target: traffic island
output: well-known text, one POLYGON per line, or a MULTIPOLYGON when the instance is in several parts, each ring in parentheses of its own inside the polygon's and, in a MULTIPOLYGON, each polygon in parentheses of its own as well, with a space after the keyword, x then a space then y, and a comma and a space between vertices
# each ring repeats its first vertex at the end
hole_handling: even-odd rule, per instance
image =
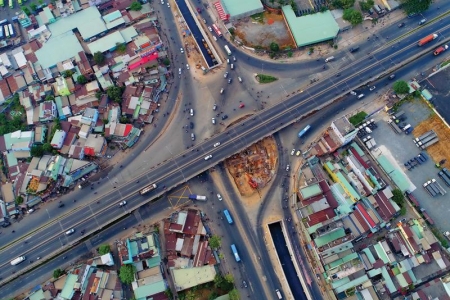
POLYGON ((256 74, 255 77, 258 82, 263 84, 268 83, 269 83, 279 80, 276 77, 264 74, 256 74))

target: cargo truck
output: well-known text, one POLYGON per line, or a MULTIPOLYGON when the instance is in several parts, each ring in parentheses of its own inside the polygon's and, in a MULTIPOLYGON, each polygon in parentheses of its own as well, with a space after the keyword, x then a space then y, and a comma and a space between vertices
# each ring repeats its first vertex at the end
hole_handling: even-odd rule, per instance
POLYGON ((445 45, 438 47, 434 52, 433 54, 436 56, 440 54, 448 49, 448 45, 445 45))
POLYGON ((80 184, 78 185, 79 189, 81 189, 86 186, 89 185, 89 181, 88 181, 83 178, 82 179, 82 180, 80 184))
POLYGON ((418 46, 422 46, 432 41, 438 37, 438 35, 436 34, 431 34, 427 36, 420 40, 419 39, 418 46))
POLYGON ((407 196, 412 203, 417 207, 419 207, 420 206, 417 200, 414 195, 410 192, 406 192, 407 196))
POLYGON ((431 188, 428 182, 425 182, 423 185, 423 186, 428 192, 432 197, 435 197, 436 196, 436 192, 431 188))
POLYGON ((437 136, 436 138, 430 141, 425 144, 424 144, 420 147, 423 149, 425 149, 430 146, 438 142, 439 140, 437 136))
POLYGON ((140 190, 140 194, 143 195, 157 188, 157 186, 154 182, 153 184, 151 184, 147 186, 140 190))
POLYGON ((446 192, 443 188, 439 183, 440 182, 435 181, 437 180, 433 178, 432 181, 432 182, 434 185, 439 191, 439 192, 441 195, 445 195, 446 193, 446 192))
POLYGON ((434 135, 430 135, 424 139, 417 142, 417 145, 420 146, 430 141, 431 140, 435 139, 438 136, 434 135))
POLYGON ((436 194, 437 195, 441 194, 439 189, 435 183, 431 180, 429 182, 428 180, 428 185, 436 194))
POLYGON ((187 197, 192 200, 205 201, 207 200, 206 196, 199 195, 193 194, 191 194, 187 197))
POLYGON ((442 171, 449 179, 450 177, 450 172, 447 168, 443 168, 442 171))
POLYGON ((434 222, 428 214, 427 212, 423 211, 422 213, 425 219, 429 224, 434 225, 434 222))
POLYGON ((434 131, 432 130, 429 131, 414 139, 414 141, 418 142, 422 140, 423 140, 429 136, 434 134, 435 135, 434 131))
POLYGON ((25 256, 20 256, 16 258, 10 262, 11 266, 12 264, 13 266, 18 264, 24 261, 25 261, 26 257, 25 259, 25 256))
POLYGON ((446 185, 450 187, 450 178, 448 178, 441 170, 438 174, 441 179, 443 180, 446 185))

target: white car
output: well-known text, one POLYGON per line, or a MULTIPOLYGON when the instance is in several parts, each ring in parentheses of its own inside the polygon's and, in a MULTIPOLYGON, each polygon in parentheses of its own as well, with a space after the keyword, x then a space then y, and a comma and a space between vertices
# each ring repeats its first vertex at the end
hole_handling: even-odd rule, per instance
POLYGON ((183 55, 184 51, 184 50, 181 46, 180 51, 183 55))
POLYGON ((224 78, 227 78, 228 76, 228 72, 226 72, 225 71, 224 78))
POLYGON ((377 87, 374 86, 370 87, 369 91, 370 90, 371 91, 375 90, 375 88, 377 87))
POLYGON ((190 116, 194 116, 194 110, 192 109, 190 109, 190 116))
POLYGON ((299 149, 296 153, 296 156, 300 156, 301 152, 299 149))
POLYGON ((119 203, 120 208, 121 207, 127 204, 127 202, 125 201, 123 201, 119 203))
POLYGON ((213 116, 212 120, 212 124, 216 124, 216 120, 213 116))
POLYGON ((224 88, 221 88, 220 93, 221 94, 223 94, 224 90, 224 88))
POLYGON ((236 59, 234 55, 233 57, 233 61, 236 61, 236 59))
POLYGON ((241 82, 243 81, 241 77, 238 77, 239 82, 243 83, 241 82))
POLYGON ((208 25, 208 29, 211 33, 212 32, 212 28, 209 26, 208 25))
POLYGON ((164 3, 164 1, 162 0, 161 1, 162 6, 164 3))
POLYGON ((190 70, 190 68, 189 64, 186 64, 186 69, 189 70, 190 70))
POLYGON ((182 71, 181 67, 180 69, 179 67, 179 75, 181 75, 182 71))
POLYGON ((214 147, 218 147, 220 144, 220 142, 218 142, 213 145, 214 147))
POLYGON ((213 110, 214 112, 217 108, 217 105, 215 103, 213 106, 213 110))
POLYGON ((286 167, 286 171, 289 171, 290 169, 290 165, 287 165, 286 167))
POLYGON ((219 201, 222 201, 223 199, 221 195, 219 194, 217 194, 217 199, 218 197, 219 201))
POLYGON ((167 2, 167 5, 170 9, 170 5, 169 2, 167 2))
POLYGON ((212 158, 212 155, 209 155, 207 156, 203 159, 208 160, 212 158))
POLYGON ((294 155, 295 153, 295 149, 292 149, 291 153, 289 154, 294 155))
POLYGON ((70 235, 74 233, 75 231, 73 228, 65 232, 66 235, 70 235))
POLYGON ((350 91, 351 96, 352 95, 356 95, 356 92, 352 90, 353 91, 350 91))

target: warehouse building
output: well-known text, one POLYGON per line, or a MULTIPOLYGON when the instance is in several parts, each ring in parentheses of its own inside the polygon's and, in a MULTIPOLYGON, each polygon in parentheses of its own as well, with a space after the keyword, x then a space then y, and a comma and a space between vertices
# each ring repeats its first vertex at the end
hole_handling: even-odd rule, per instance
POLYGON ((246 1, 238 0, 221 0, 214 3, 215 8, 218 12, 220 19, 224 21, 231 21, 236 20, 256 14, 264 11, 264 8, 260 0, 244 0, 246 1))

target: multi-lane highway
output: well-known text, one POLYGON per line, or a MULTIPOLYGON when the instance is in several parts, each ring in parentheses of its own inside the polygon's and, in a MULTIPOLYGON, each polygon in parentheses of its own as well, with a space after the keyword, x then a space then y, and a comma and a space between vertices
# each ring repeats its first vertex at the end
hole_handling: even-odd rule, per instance
POLYGON ((54 225, 39 230, 27 238, 27 244, 23 241, 19 241, 12 246, 2 250, 0 261, 3 277, 13 271, 14 267, 9 265, 9 261, 18 256, 32 253, 43 256, 71 243, 78 237, 81 229, 87 230, 103 226, 125 211, 118 207, 119 200, 126 199, 129 203, 128 207, 137 207, 144 202, 145 198, 135 193, 144 185, 151 182, 158 182, 158 189, 149 196, 154 196, 164 193, 163 186, 171 188, 185 182, 190 178, 214 165, 265 136, 270 135, 307 114, 338 95, 358 86, 363 82, 373 79, 379 74, 383 73, 403 61, 425 50, 430 50, 438 45, 436 41, 421 47, 416 46, 417 41, 425 35, 436 32, 441 36, 450 36, 450 25, 446 25, 441 28, 442 24, 449 24, 449 17, 445 17, 443 22, 437 22, 423 28, 419 31, 403 38, 394 43, 371 53, 366 57, 349 64, 328 78, 321 80, 299 94, 288 97, 277 105, 268 108, 248 119, 228 128, 225 132, 221 133, 164 163, 145 171, 142 175, 137 176, 133 182, 120 186, 113 190, 111 194, 100 197, 98 204, 95 202, 55 221, 54 225), (78 231, 72 236, 67 236, 63 233, 70 228, 74 228, 78 231), (218 147, 212 147, 217 142, 222 144, 218 147), (206 155, 212 155, 211 159, 205 160, 206 155))

